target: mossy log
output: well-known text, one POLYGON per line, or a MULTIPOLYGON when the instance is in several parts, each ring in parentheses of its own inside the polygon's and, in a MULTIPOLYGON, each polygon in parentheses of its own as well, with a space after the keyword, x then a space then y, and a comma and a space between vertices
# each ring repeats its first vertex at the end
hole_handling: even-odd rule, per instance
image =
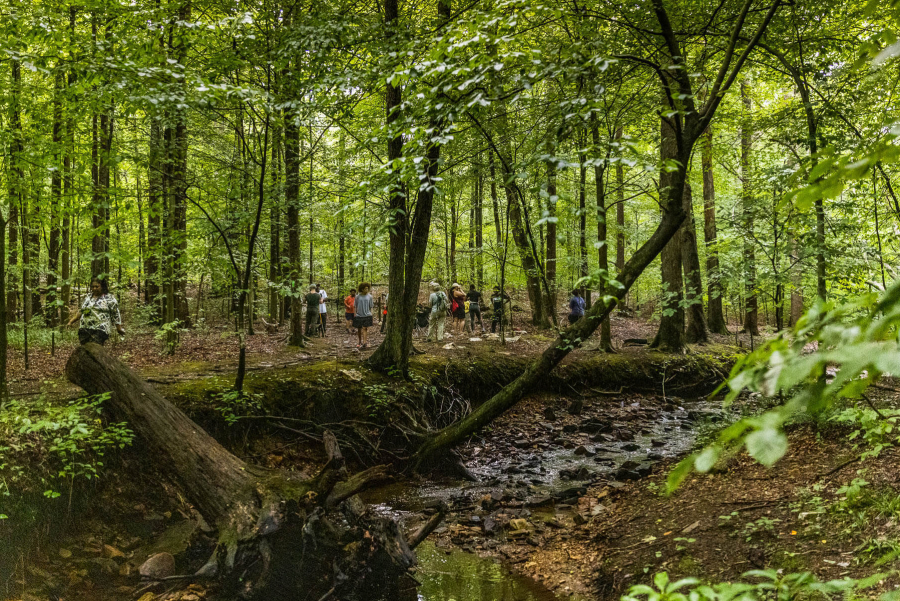
POLYGON ((326 431, 324 441, 329 461, 315 477, 303 479, 296 474, 249 465, 230 453, 188 417, 97 344, 79 346, 66 363, 67 378, 91 394, 112 393, 104 408, 118 421, 127 421, 136 434, 136 444, 174 479, 208 523, 216 525, 219 543, 209 562, 198 572, 198 576, 220 579, 227 596, 245 599, 290 600, 326 598, 372 600, 391 596, 400 598, 399 591, 409 587, 407 572, 416 559, 395 521, 369 515, 354 494, 388 475, 383 465, 349 477, 335 437, 326 431))

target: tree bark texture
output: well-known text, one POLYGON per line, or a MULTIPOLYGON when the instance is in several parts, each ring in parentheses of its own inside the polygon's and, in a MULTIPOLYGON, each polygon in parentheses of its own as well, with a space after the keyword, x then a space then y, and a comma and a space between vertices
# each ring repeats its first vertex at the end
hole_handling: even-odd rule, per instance
POLYGON ((744 233, 743 253, 744 273, 746 297, 743 330, 754 336, 759 336, 758 321, 758 302, 756 294, 756 272, 754 228, 755 224, 753 195, 752 166, 751 162, 753 126, 751 120, 752 100, 750 96, 748 83, 745 79, 740 86, 741 96, 744 112, 741 129, 741 162, 742 202, 744 233))
POLYGON ((702 136, 701 147, 701 159, 703 175, 704 217, 704 240, 706 248, 707 286, 707 324, 710 332, 718 334, 729 334, 723 312, 723 296, 717 242, 715 191, 712 152, 712 146, 713 134, 712 127, 708 127, 702 136))
POLYGON ((682 264, 684 272, 685 286, 686 314, 687 322, 685 334, 686 343, 704 343, 708 341, 708 331, 703 306, 703 288, 697 244, 696 225, 694 217, 692 191, 690 184, 686 182, 683 197, 685 216, 685 221, 682 227, 682 264))
POLYGON ((111 393, 104 406, 114 420, 127 422, 136 434, 136 441, 179 486, 205 519, 218 530, 218 544, 210 560, 197 574, 221 579, 227 592, 242 598, 279 601, 323 598, 332 588, 336 598, 358 600, 379 598, 382 591, 398 587, 415 558, 394 521, 366 516, 348 506, 345 510, 351 518, 330 519, 333 509, 366 487, 388 477, 383 465, 349 478, 336 439, 328 432, 324 440, 329 460, 318 476, 303 480, 295 473, 266 469, 246 463, 234 456, 132 371, 98 345, 92 343, 77 348, 65 365, 68 379, 92 394, 111 393))
MULTIPOLYGON (((602 278, 609 274, 608 247, 606 194, 604 180, 609 153, 607 153, 606 160, 601 164, 595 164, 594 173, 596 200, 596 208, 598 255, 598 268, 602 278)), ((607 352, 612 351, 610 319, 608 315, 601 324, 600 345, 600 350, 607 352)), ((594 148, 600 148, 600 138, 596 115, 592 115, 592 122, 591 131, 594 148)), ((609 294, 608 287, 602 279, 599 291, 601 296, 609 294)))
MULTIPOLYGON (((684 348, 685 315, 683 305, 682 246, 682 234, 679 229, 671 238, 661 253, 661 267, 662 295, 660 325, 655 338, 651 346, 667 352, 682 352, 684 348)), ((673 173, 667 170, 666 161, 677 160, 678 154, 676 134, 667 118, 661 118, 661 129, 660 156, 664 165, 659 176, 660 195, 666 197, 672 193, 673 183, 673 173)), ((685 180, 682 180, 680 187, 679 204, 680 213, 684 216, 683 199, 685 180)), ((664 213, 668 205, 662 204, 664 213)))

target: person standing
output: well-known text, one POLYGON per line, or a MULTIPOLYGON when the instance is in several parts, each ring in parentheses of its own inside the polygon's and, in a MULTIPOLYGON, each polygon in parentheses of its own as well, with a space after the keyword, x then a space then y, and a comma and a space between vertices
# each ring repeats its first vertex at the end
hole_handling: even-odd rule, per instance
MULTIPOLYGON (((354 332, 353 323, 355 315, 355 304, 356 290, 355 288, 351 288, 348 295, 344 300, 345 312, 345 319, 348 335, 352 336, 354 332)), ((351 342, 349 337, 346 342, 348 344, 351 342)))
POLYGON ((385 329, 388 313, 388 304, 387 306, 388 298, 389 294, 384 294, 383 299, 383 306, 381 320, 380 331, 383 335, 385 329))
POLYGON ((328 296, 326 291, 317 282, 316 289, 320 295, 319 314, 321 331, 323 336, 326 336, 327 324, 327 308, 326 303, 328 296))
POLYGON ((475 320, 477 318, 482 334, 485 330, 483 323, 480 306, 482 294, 476 290, 476 286, 474 284, 470 284, 470 289, 466 296, 466 298, 469 304, 468 311, 470 322, 470 328, 473 333, 475 332, 475 320))
POLYGON ((429 297, 429 303, 431 310, 429 320, 428 332, 426 338, 426 342, 442 342, 444 338, 444 330, 448 309, 450 304, 446 294, 441 289, 440 285, 433 281, 430 285, 432 292, 429 297))
POLYGON ((510 297, 505 293, 501 292, 500 286, 494 286, 491 299, 492 305, 491 328, 491 332, 495 334, 498 324, 502 327, 505 303, 509 301, 510 297))
POLYGON ((366 349, 368 346, 368 330, 373 324, 372 310, 374 303, 373 297, 370 293, 371 285, 366 282, 361 282, 358 287, 358 294, 355 299, 355 313, 353 322, 353 326, 357 329, 358 341, 357 349, 366 349))
POLYGON ((585 300, 582 298, 579 289, 572 290, 572 295, 569 302, 570 311, 568 317, 569 324, 573 324, 584 316, 585 304, 585 300))
POLYGON ((458 335, 462 335, 465 321, 465 296, 459 283, 454 283, 450 288, 451 314, 453 319, 452 330, 458 335))
POLYGON ((321 298, 316 290, 316 286, 310 285, 308 292, 305 296, 305 300, 307 305, 306 312, 306 323, 305 332, 307 337, 313 336, 318 327, 319 319, 319 306, 321 298))
POLYGON ((82 345, 93 342, 103 345, 109 337, 113 326, 120 335, 124 336, 125 332, 122 322, 118 303, 115 297, 109 293, 107 280, 94 277, 90 283, 91 294, 86 297, 79 312, 75 313, 72 318, 66 325, 70 326, 80 319, 78 334, 79 341, 82 345))

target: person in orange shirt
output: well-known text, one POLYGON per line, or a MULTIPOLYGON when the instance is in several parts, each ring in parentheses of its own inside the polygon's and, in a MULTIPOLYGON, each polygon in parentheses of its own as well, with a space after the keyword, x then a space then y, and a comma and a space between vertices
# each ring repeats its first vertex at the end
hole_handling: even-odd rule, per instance
MULTIPOLYGON (((348 333, 351 337, 354 334, 353 321, 355 314, 355 303, 356 289, 351 288, 348 296, 344 298, 345 312, 345 319, 348 333)), ((346 342, 349 343, 350 339, 346 342)))

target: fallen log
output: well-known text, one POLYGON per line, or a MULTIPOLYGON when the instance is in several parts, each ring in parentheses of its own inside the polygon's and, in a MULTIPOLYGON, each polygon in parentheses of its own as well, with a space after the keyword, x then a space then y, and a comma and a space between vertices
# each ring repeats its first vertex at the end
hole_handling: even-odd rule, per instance
POLYGON ((209 562, 196 574, 220 580, 226 597, 246 599, 286 600, 317 599, 329 596, 343 601, 402 598, 410 589, 406 571, 415 564, 415 557, 395 521, 367 514, 355 493, 387 477, 386 467, 380 466, 350 477, 335 437, 328 431, 323 437, 329 461, 315 477, 305 479, 293 473, 256 467, 237 458, 127 367, 95 343, 76 348, 66 364, 67 379, 91 394, 112 393, 103 408, 117 421, 127 421, 135 433, 135 444, 175 481, 209 524, 217 528, 217 545, 209 562))

